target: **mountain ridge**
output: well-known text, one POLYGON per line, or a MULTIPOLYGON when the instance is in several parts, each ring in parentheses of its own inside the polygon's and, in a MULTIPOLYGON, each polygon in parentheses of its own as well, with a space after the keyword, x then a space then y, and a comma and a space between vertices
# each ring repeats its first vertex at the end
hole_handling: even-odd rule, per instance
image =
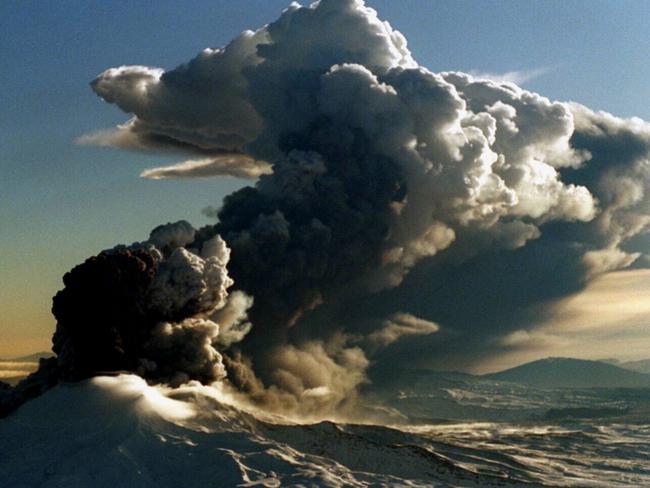
POLYGON ((529 362, 498 372, 481 375, 481 377, 493 380, 513 382, 541 388, 650 388, 650 375, 600 361, 561 357, 550 357, 529 362))

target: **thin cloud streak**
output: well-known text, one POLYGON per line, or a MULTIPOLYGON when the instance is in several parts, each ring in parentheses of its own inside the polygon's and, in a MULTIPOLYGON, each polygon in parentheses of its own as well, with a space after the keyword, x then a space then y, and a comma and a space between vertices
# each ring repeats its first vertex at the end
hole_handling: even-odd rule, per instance
POLYGON ((518 85, 523 85, 529 81, 540 77, 554 70, 554 67, 541 67, 528 70, 515 70, 502 73, 488 72, 477 70, 468 71, 471 75, 478 79, 485 79, 500 83, 512 83, 518 85))
POLYGON ((224 156, 185 161, 168 166, 152 168, 144 170, 140 175, 141 177, 155 180, 175 178, 205 178, 219 176, 229 176, 246 179, 256 179, 263 174, 267 174, 271 173, 271 165, 263 161, 258 161, 244 155, 234 154, 224 156))

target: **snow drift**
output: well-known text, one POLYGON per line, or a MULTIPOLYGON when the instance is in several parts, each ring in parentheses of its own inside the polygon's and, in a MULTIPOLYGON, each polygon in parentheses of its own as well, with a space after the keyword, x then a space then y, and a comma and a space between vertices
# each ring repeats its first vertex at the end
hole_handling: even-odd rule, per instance
POLYGON ((647 465, 648 428, 641 425, 607 425, 463 423, 392 427, 324 422, 303 426, 282 418, 239 409, 225 392, 195 384, 176 389, 148 386, 139 376, 121 375, 59 385, 0 422, 0 476, 3 488, 35 487, 46 488, 102 487, 127 486, 131 487, 280 486, 328 486, 332 487, 403 486, 485 487, 494 486, 573 486, 614 487, 647 485, 650 475, 647 465))

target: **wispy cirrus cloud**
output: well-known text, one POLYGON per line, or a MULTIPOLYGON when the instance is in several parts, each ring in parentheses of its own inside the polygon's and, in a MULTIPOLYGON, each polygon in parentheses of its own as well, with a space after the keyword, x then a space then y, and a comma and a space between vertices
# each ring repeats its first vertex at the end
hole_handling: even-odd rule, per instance
POLYGON ((514 70, 501 73, 488 71, 474 70, 468 71, 472 76, 479 79, 488 79, 497 82, 507 82, 522 85, 529 81, 540 77, 554 70, 554 65, 524 70, 514 70))
POLYGON ((246 179, 256 179, 263 174, 269 174, 271 171, 271 165, 263 161, 259 161, 244 155, 235 154, 191 160, 188 160, 168 166, 152 168, 144 170, 140 175, 141 177, 156 180, 160 179, 181 178, 195 178, 221 176, 229 176, 246 179))

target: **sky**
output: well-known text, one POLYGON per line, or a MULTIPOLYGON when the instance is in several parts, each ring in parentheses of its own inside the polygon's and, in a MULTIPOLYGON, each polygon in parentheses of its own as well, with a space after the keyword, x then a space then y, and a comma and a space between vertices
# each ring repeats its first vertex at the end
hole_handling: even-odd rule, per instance
MULTIPOLYGON (((144 239, 153 226, 185 218, 197 226, 209 222, 200 212, 205 206, 219 206, 223 197, 246 182, 233 178, 152 181, 138 177, 142 170, 177 160, 174 155, 138 153, 76 144, 78 136, 124 122, 126 116, 114 106, 101 102, 88 85, 104 69, 130 63, 172 69, 208 46, 222 46, 246 28, 255 28, 276 18, 287 2, 267 1, 156 2, 56 2, 7 1, 0 4, 0 90, 4 101, 0 119, 0 311, 0 358, 49 349, 54 320, 50 314, 51 298, 62 286, 61 277, 70 268, 103 248, 144 239)), ((574 101, 624 117, 638 116, 650 121, 650 66, 647 62, 650 39, 647 35, 650 7, 647 2, 464 2, 409 1, 370 1, 366 2, 408 38, 413 57, 433 71, 457 70, 508 78, 551 99, 574 101)), ((558 307, 556 324, 569 320, 604 294, 624 308, 630 295, 608 295, 613 289, 642 293, 647 287, 647 273, 637 271, 622 282, 608 276, 593 284, 580 298, 574 298, 558 307)), ((585 342, 603 343, 603 324, 576 348, 551 326, 540 329, 550 351, 585 356, 585 342)), ((611 350, 590 349, 600 357, 614 356, 626 346, 611 340, 611 350)), ((632 320, 638 330, 646 317, 640 307, 632 320)))

